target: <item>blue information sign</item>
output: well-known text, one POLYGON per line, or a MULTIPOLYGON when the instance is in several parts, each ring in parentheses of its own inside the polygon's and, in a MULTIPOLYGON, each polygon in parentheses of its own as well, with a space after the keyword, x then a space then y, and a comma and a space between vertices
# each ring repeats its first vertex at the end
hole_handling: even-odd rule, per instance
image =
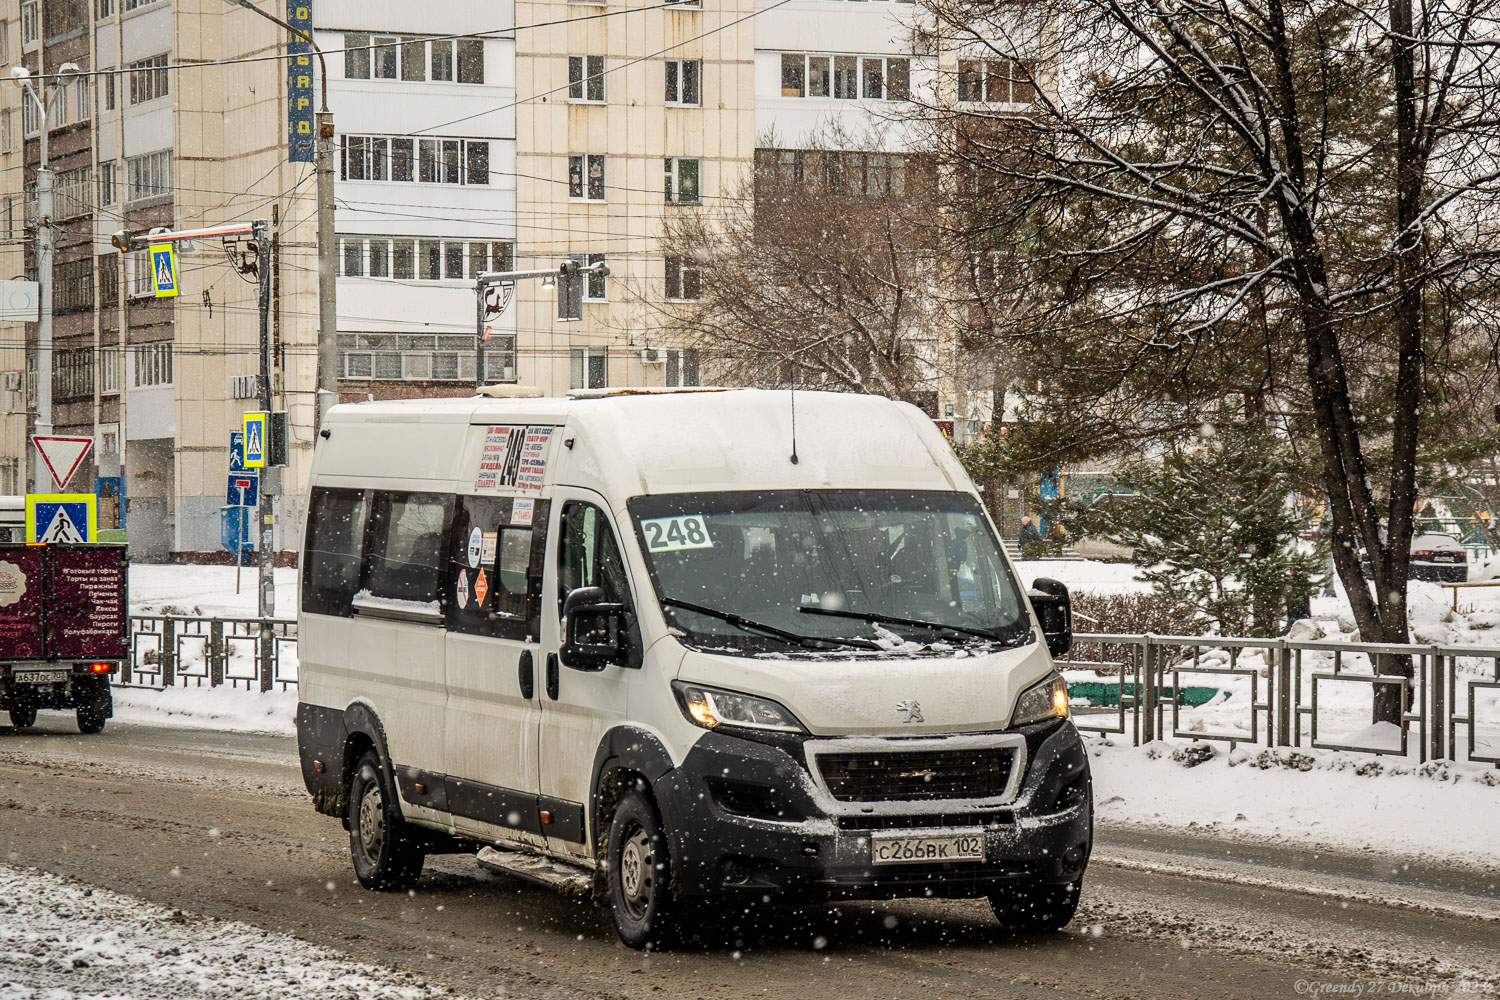
POLYGON ((233 506, 253 507, 258 506, 258 493, 259 475, 255 472, 246 472, 230 473, 227 478, 226 505, 233 506))
POLYGON ((243 431, 230 431, 230 440, 229 473, 245 472, 243 444, 243 431))
MULTIPOLYGON (((288 57, 287 68, 288 157, 290 162, 314 162, 313 69, 310 43, 291 34, 287 44, 288 57)), ((311 35, 313 24, 311 0, 286 0, 286 22, 293 28, 311 35)))

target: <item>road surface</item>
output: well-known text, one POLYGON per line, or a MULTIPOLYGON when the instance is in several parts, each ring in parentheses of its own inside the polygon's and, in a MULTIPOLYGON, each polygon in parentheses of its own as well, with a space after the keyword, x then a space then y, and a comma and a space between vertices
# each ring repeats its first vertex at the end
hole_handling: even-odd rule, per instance
POLYGON ((112 723, 100 737, 80 736, 70 715, 44 712, 31 731, 0 730, 0 857, 15 867, 33 867, 183 911, 240 921, 413 974, 423 981, 474 997, 849 997, 1190 998, 1279 997, 1389 993, 1490 996, 1500 977, 1500 873, 1141 830, 1101 828, 1078 919, 1064 933, 1017 941, 1001 935, 983 901, 908 901, 765 910, 739 928, 723 928, 710 948, 646 956, 620 946, 605 914, 540 887, 486 872, 465 856, 433 859, 413 894, 371 894, 355 884, 341 824, 313 811, 302 788, 293 739, 112 723))

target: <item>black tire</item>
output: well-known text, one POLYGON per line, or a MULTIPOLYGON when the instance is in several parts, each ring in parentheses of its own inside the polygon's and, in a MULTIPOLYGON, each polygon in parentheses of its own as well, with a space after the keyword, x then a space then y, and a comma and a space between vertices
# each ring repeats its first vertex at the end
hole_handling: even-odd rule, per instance
POLYGON ((104 729, 107 719, 112 716, 112 695, 107 685, 101 685, 98 691, 84 703, 79 704, 76 710, 76 717, 79 730, 85 734, 98 734, 104 729))
POLYGON ((12 726, 16 728, 23 728, 33 726, 37 715, 37 708, 33 706, 19 706, 9 709, 9 718, 12 726))
POLYGON ((351 855, 358 880, 368 890, 389 891, 407 888, 419 878, 425 859, 421 841, 402 817, 388 777, 381 766, 378 755, 373 750, 366 753, 355 766, 350 782, 348 812, 348 825, 351 855))
POLYGON ((653 802, 642 790, 631 790, 621 799, 612 816, 607 840, 605 861, 610 909, 619 938, 630 948, 658 950, 678 943, 680 926, 678 909, 672 897, 669 847, 653 802))
POLYGON ((1053 932, 1065 927, 1074 917, 1081 896, 1081 881, 1064 884, 1024 884, 992 893, 989 898, 993 911, 1002 928, 1014 934, 1029 934, 1053 932))

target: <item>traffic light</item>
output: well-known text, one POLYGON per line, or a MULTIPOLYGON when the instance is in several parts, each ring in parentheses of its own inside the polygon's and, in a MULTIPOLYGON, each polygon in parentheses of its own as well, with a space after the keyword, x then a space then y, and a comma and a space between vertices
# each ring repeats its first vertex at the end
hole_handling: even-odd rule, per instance
POLYGON ((274 467, 283 467, 288 464, 289 426, 288 414, 285 410, 270 413, 268 436, 268 465, 274 467))
POLYGON ((557 301, 557 319, 562 322, 581 321, 583 296, 587 276, 580 273, 580 264, 574 260, 561 261, 556 287, 557 301))

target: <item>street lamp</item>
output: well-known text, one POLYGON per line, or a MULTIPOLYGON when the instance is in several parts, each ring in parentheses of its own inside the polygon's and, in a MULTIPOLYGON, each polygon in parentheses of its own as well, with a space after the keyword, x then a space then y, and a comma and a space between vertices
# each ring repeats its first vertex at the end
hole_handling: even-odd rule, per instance
POLYGON ((314 431, 320 427, 326 407, 337 400, 336 264, 336 245, 334 225, 333 137, 334 131, 333 116, 328 106, 327 89, 328 76, 325 59, 310 30, 304 32, 283 20, 258 8, 251 0, 224 0, 228 6, 246 9, 283 28, 310 45, 318 59, 322 106, 315 116, 315 165, 318 227, 319 293, 319 317, 314 431))
MULTIPOLYGON (((53 173, 49 167, 49 137, 52 102, 67 83, 61 83, 44 97, 37 92, 29 70, 18 64, 9 71, 12 79, 36 106, 39 122, 39 164, 36 178, 37 200, 37 275, 39 287, 39 308, 37 328, 37 415, 34 427, 34 436, 50 436, 52 429, 52 311, 53 297, 52 260, 54 251, 53 212, 53 173)), ((47 480, 49 472, 39 452, 35 459, 34 488, 37 493, 49 491, 47 480)), ((59 66, 58 75, 66 79, 81 73, 80 67, 73 61, 59 66)))

